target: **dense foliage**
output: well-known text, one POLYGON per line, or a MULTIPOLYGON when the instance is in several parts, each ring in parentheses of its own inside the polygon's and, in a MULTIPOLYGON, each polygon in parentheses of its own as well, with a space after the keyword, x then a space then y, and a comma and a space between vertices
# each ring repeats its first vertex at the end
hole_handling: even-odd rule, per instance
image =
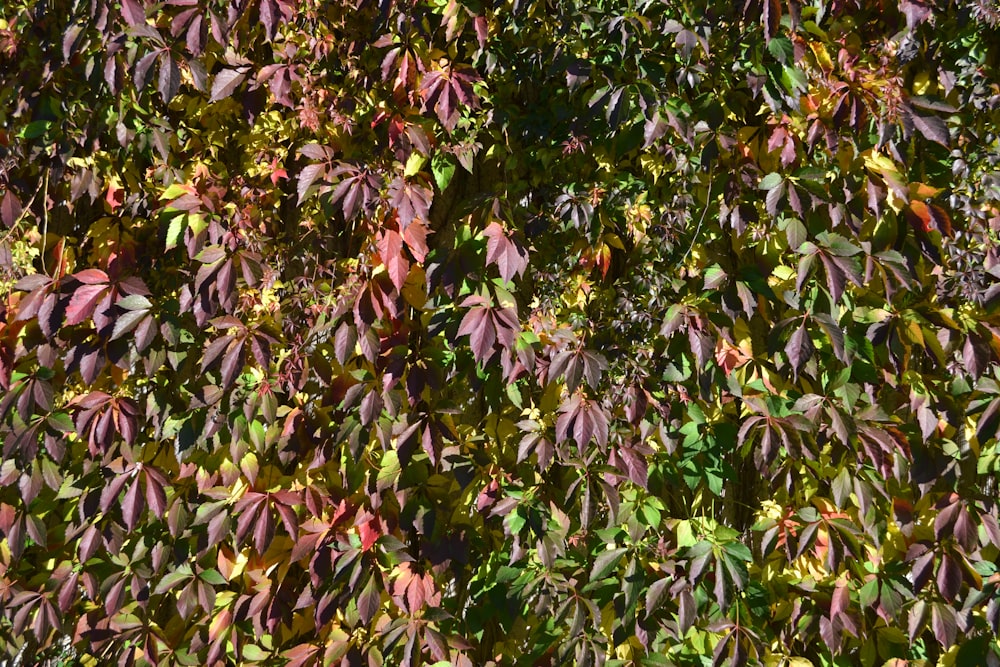
POLYGON ((1000 143, 1000 7, 992 0, 949 2, 562 0, 163 0, 7 0, 0 11, 0 650, 30 663, 58 657, 89 665, 409 665, 998 664, 1000 409, 1000 143))

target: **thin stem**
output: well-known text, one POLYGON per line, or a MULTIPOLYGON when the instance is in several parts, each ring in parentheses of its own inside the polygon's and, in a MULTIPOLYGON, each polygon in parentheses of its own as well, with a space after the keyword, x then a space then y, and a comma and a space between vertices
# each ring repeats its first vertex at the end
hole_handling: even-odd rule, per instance
POLYGON ((714 163, 709 167, 709 190, 705 205, 695 231, 694 235, 690 244, 681 261, 681 264, 684 264, 692 251, 699 235, 708 210, 711 199, 713 181, 714 163))

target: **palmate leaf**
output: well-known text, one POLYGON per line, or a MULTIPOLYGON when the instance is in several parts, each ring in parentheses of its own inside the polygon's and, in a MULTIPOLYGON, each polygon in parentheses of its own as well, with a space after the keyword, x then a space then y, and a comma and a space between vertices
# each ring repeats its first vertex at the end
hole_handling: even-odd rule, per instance
POLYGON ((76 3, 68 20, 49 20, 38 0, 25 0, 0 31, 0 86, 24 119, 0 132, 0 552, 0 644, 28 643, 34 662, 57 662, 69 627, 79 662, 355 664, 708 664, 800 663, 795 652, 852 665, 943 656, 959 665, 981 661, 1000 622, 992 564, 1000 537, 992 491, 1000 416, 996 177, 988 137, 996 135, 991 64, 999 55, 987 14, 947 3, 831 3, 818 12, 795 0, 710 5, 643 2, 613 11, 519 0, 510 12, 468 3, 325 3, 320 11, 298 11, 291 0, 76 3))
POLYGON ((505 350, 510 350, 514 344, 516 334, 520 328, 515 309, 511 307, 491 307, 487 299, 477 296, 472 296, 463 301, 462 307, 472 307, 463 317, 458 330, 458 336, 469 336, 470 347, 477 362, 484 363, 495 354, 494 344, 498 344, 505 350))
POLYGON ((602 451, 607 447, 609 431, 608 417, 603 407, 585 398, 579 394, 574 394, 559 407, 559 416, 556 422, 556 437, 557 443, 563 443, 571 437, 576 441, 578 447, 583 450, 590 444, 591 440, 595 440, 602 451))
POLYGON ((448 132, 453 132, 461 116, 461 108, 479 109, 479 101, 474 89, 474 84, 481 79, 476 72, 468 67, 457 67, 448 65, 440 69, 436 69, 426 72, 420 81, 420 95, 423 100, 422 110, 426 111, 433 108, 440 122, 448 132))
POLYGON ((486 259, 487 263, 496 265, 500 273, 501 278, 506 282, 510 282, 515 275, 522 275, 528 265, 528 252, 510 238, 498 222, 491 222, 483 232, 487 239, 487 254, 486 259))

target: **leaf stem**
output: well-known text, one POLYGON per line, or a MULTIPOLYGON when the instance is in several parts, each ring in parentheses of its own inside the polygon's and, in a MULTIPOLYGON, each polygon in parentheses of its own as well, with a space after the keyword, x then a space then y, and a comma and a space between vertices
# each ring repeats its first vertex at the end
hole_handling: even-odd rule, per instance
POLYGON ((708 210, 711 197, 713 181, 714 163, 709 166, 709 189, 704 208, 695 230, 691 243, 682 258, 681 263, 683 265, 693 250, 695 244, 699 235, 708 210))

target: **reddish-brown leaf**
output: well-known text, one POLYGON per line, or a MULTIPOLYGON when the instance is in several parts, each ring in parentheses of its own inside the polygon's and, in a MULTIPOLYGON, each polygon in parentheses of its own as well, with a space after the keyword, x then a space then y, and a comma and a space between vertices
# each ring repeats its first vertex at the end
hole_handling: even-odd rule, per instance
POLYGON ((0 203, 0 219, 8 229, 13 227, 20 217, 23 209, 20 202, 11 189, 8 189, 0 203))
POLYGON ((371 549, 382 533, 379 520, 377 516, 370 516, 370 518, 359 523, 357 527, 359 536, 361 539, 363 552, 371 549))
POLYGON ((403 229, 402 236, 411 253, 418 263, 423 263, 429 251, 426 240, 428 235, 432 232, 422 220, 413 220, 410 224, 403 229))
POLYGON ((807 363, 814 353, 814 347, 804 323, 795 330, 785 347, 785 352, 792 367, 795 376, 797 377, 806 363, 807 363))
POLYGON ((122 15, 126 22, 131 27, 142 26, 146 25, 146 14, 141 0, 122 0, 121 7, 122 15))
POLYGON ((108 284, 84 284, 74 292, 66 309, 66 325, 73 325, 79 324, 91 318, 99 302, 108 290, 108 284))
POLYGON ((379 236, 377 242, 379 254, 393 284, 397 290, 401 290, 406 280, 409 270, 409 263, 403 251, 403 238, 398 231, 385 228, 379 236))
POLYGON ((253 532, 254 546, 259 554, 263 554, 267 549, 274 537, 276 527, 273 515, 262 502, 262 507, 253 532))
POLYGON ((153 474, 149 468, 144 469, 145 477, 145 490, 147 503, 152 511, 158 518, 162 518, 166 510, 166 495, 163 483, 158 479, 159 475, 153 474))
POLYGON ((477 362, 484 363, 492 356, 494 343, 496 342, 496 332, 493 320, 490 316, 490 309, 482 306, 471 308, 464 316, 459 328, 458 335, 463 336, 468 335, 470 340, 470 346, 477 362))
POLYGON ((959 565, 950 554, 945 554, 941 559, 937 575, 937 582, 938 590, 945 599, 950 602, 955 599, 959 591, 962 580, 962 576, 961 569, 959 565))
POLYGON ((234 340, 225 354, 221 365, 222 377, 222 386, 228 388, 235 380, 238 373, 243 370, 244 362, 244 340, 234 340))
POLYGON ((127 529, 131 532, 138 523, 142 513, 145 508, 145 500, 141 492, 139 481, 135 479, 124 496, 121 507, 123 520, 127 529))
POLYGON ((949 647, 954 644, 957 632, 957 627, 955 611, 952 607, 941 603, 934 603, 931 608, 931 626, 935 636, 939 643, 943 647, 949 647))

